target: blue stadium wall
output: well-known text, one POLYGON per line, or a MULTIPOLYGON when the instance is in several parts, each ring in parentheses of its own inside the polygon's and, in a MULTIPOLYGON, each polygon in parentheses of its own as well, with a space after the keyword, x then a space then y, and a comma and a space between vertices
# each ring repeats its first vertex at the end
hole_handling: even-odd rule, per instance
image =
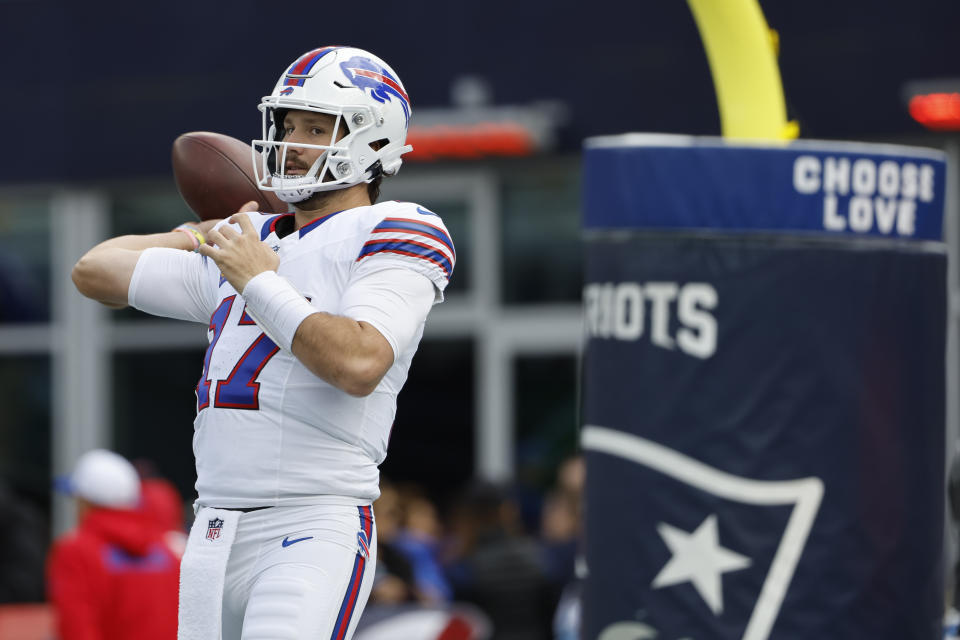
MULTIPOLYGON (((168 175, 171 140, 184 131, 213 130, 249 140, 259 133, 257 102, 270 89, 284 66, 305 51, 330 43, 358 45, 383 56, 398 70, 416 107, 448 105, 450 84, 458 75, 477 74, 490 80, 497 104, 517 104, 557 98, 570 106, 570 119, 562 132, 561 151, 578 152, 584 137, 637 130, 702 134, 719 134, 719 120, 708 66, 693 19, 685 2, 632 3, 610 0, 592 3, 589 12, 574 1, 449 3, 436 0, 373 4, 362 9, 323 5, 281 5, 243 1, 228 4, 179 0, 151 3, 8 0, 0 3, 0 55, 3 62, 3 98, 0 103, 8 154, 0 182, 80 181, 168 175)), ((804 137, 853 138, 920 133, 920 127, 909 120, 900 91, 907 79, 960 76, 959 3, 925 0, 904 3, 892 0, 813 0, 803 3, 761 2, 769 23, 780 33, 780 61, 791 117, 799 119, 804 137)))

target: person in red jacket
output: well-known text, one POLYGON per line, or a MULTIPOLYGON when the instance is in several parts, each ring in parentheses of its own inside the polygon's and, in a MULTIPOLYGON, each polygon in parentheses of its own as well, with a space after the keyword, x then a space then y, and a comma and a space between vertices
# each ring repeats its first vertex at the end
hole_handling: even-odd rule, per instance
POLYGON ((141 460, 134 463, 140 477, 141 495, 141 508, 151 513, 157 523, 164 532, 164 539, 178 558, 182 558, 185 551, 187 540, 187 533, 183 501, 181 495, 175 485, 169 480, 156 474, 149 462, 141 460))
POLYGON ((140 481, 134 467, 123 457, 107 450, 92 450, 81 456, 72 474, 58 483, 59 488, 74 496, 77 502, 78 524, 76 529, 56 540, 50 553, 47 579, 48 597, 56 611, 58 640, 174 640, 177 636, 177 619, 179 576, 179 557, 164 539, 165 530, 150 511, 141 506, 140 481))

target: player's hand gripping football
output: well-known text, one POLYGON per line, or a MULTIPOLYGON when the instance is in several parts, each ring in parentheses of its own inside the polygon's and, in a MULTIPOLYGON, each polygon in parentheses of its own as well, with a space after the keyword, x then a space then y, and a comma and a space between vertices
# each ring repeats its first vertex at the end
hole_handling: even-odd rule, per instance
POLYGON ((229 218, 229 222, 240 226, 239 233, 227 224, 207 233, 208 243, 197 250, 214 261, 220 269, 223 275, 235 290, 242 293, 249 280, 260 273, 270 270, 276 270, 279 264, 279 258, 266 244, 262 243, 248 216, 242 213, 257 209, 257 203, 253 202, 245 204, 239 212, 229 218))

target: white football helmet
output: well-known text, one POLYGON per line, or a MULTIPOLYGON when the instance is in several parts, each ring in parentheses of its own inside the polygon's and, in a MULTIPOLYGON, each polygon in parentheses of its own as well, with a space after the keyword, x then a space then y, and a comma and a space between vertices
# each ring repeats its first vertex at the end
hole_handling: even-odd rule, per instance
POLYGON ((410 101, 399 78, 383 60, 361 49, 331 46, 313 50, 299 57, 282 75, 270 95, 262 98, 259 108, 262 113, 263 139, 253 141, 254 170, 260 190, 275 191, 280 199, 289 203, 301 202, 317 192, 343 188, 363 182, 370 182, 378 176, 396 174, 402 162, 401 155, 413 149, 405 142, 411 111, 410 101), (303 110, 330 114, 336 118, 331 145, 289 144, 283 141, 283 117, 288 110, 303 110), (283 175, 288 146, 320 149, 324 151, 304 175, 283 175), (336 141, 339 130, 345 127, 346 135, 336 141))

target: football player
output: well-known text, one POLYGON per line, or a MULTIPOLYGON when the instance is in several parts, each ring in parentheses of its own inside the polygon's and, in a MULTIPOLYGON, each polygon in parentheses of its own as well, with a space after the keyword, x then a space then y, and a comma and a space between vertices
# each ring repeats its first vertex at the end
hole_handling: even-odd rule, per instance
POLYGON ((148 313, 207 324, 209 341, 198 386, 194 442, 197 472, 197 515, 183 562, 179 637, 204 637, 193 627, 223 611, 218 623, 223 638, 350 638, 371 588, 376 556, 376 538, 371 503, 378 495, 379 465, 384 460, 397 400, 432 305, 441 302, 455 263, 454 245, 440 217, 415 203, 376 202, 381 178, 398 173, 412 107, 401 81, 384 60, 354 47, 324 47, 304 54, 286 68, 270 95, 262 98, 263 137, 253 143, 263 162, 254 168, 259 185, 292 205, 292 214, 256 213, 252 202, 226 221, 184 225, 168 233, 113 238, 96 246, 80 259, 72 273, 77 288, 85 295, 113 307, 129 305, 148 313), (206 581, 222 574, 215 603, 203 603, 206 581), (204 553, 227 540, 221 564, 209 563, 204 553))

